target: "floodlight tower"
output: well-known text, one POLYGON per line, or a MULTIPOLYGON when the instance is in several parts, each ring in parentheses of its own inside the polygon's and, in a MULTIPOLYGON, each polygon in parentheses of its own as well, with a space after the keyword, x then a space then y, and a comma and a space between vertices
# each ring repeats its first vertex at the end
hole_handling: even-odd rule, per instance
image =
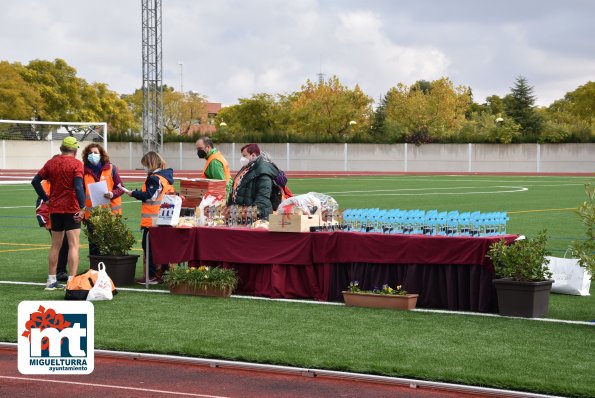
POLYGON ((142 0, 142 68, 143 78, 142 89, 143 93, 142 124, 143 152, 153 151, 160 152, 163 144, 163 136, 162 132, 163 120, 162 79, 162 19, 161 15, 162 5, 161 0, 142 0))

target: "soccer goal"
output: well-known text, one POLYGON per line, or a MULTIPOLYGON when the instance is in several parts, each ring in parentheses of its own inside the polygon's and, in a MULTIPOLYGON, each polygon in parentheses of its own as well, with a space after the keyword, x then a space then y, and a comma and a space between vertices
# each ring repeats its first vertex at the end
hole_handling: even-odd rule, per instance
POLYGON ((101 143, 107 150, 107 122, 63 122, 4 120, 0 120, 0 169, 33 169, 41 167, 48 158, 58 153, 61 142, 64 138, 70 136, 74 137, 79 141, 82 148, 92 142, 101 143))

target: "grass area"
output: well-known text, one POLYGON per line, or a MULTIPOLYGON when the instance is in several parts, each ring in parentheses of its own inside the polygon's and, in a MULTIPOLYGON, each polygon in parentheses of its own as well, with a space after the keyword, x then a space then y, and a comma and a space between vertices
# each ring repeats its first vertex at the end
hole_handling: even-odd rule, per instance
MULTIPOLYGON (((113 301, 96 303, 96 347, 106 349, 162 353, 249 361, 417 378, 569 396, 595 397, 595 361, 591 349, 595 344, 595 330, 593 326, 465 315, 406 312, 241 299, 216 299, 122 291, 113 301)), ((583 184, 589 179, 579 177, 457 176, 394 176, 314 179, 293 179, 289 182, 294 193, 327 192, 334 196, 342 208, 364 207, 453 210, 509 211, 509 232, 531 236, 546 227, 554 255, 562 256, 569 242, 583 236, 579 219, 571 210, 584 200, 583 184)), ((49 234, 38 227, 33 216, 34 193, 30 186, 0 186, 0 270, 2 280, 45 282, 49 234)), ((42 291, 40 287, 0 284, 0 308, 4 309, 5 318, 0 328, 0 341, 16 342, 18 302, 25 300, 63 299, 63 293, 42 291)), ((595 320, 595 283, 589 297, 551 295, 549 318, 586 321, 595 320)), ((124 215, 137 232, 140 205, 127 199, 124 205, 124 215)), ((81 250, 81 270, 85 268, 87 251, 81 250)), ((135 253, 141 253, 138 241, 135 253)))

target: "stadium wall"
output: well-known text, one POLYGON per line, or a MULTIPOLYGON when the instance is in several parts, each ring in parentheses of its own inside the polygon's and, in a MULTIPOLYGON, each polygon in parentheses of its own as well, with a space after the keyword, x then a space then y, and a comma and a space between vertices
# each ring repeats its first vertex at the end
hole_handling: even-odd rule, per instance
MULTIPOLYGON (((595 173, 595 144, 428 144, 417 146, 410 144, 282 144, 262 144, 261 149, 268 152, 279 167, 288 171, 348 171, 404 172, 525 173, 595 173)), ((0 144, 0 165, 2 169, 38 169, 52 156, 59 152, 59 142, 47 141, 22 141, 2 140, 0 144)), ((165 143, 162 154, 172 168, 179 170, 199 170, 205 163, 197 158, 194 143, 165 143)), ((122 169, 141 169, 142 143, 109 142, 108 151, 112 161, 122 169)), ((239 143, 220 144, 218 148, 228 160, 232 169, 236 171, 239 167, 240 148, 245 144, 239 143)))

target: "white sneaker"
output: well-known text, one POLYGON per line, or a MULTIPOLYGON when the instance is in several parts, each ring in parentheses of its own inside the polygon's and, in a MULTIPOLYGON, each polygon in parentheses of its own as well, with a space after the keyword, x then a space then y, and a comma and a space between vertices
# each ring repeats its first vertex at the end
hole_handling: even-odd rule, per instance
POLYGON ((47 282, 44 290, 48 291, 59 290, 64 290, 64 286, 58 283, 58 281, 56 281, 52 283, 51 282, 47 282))

